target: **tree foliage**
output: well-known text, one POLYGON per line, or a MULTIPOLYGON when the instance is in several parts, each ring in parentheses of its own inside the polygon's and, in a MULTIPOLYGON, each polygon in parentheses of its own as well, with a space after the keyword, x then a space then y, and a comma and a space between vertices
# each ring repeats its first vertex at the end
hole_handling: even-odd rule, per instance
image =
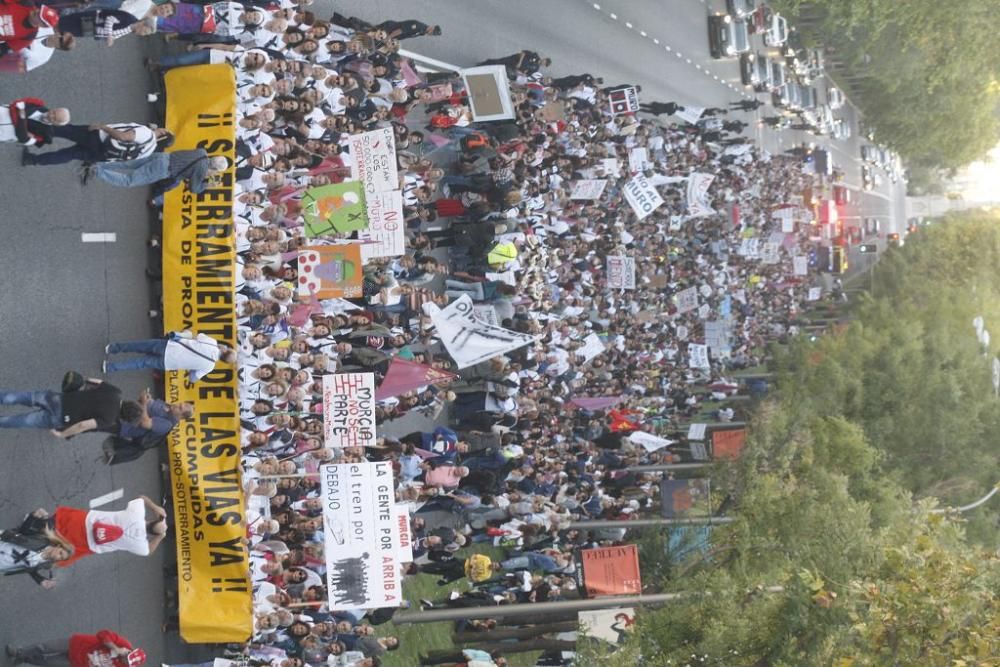
POLYGON ((956 505, 976 499, 996 481, 1000 402, 992 393, 988 360, 976 340, 971 319, 977 314, 1000 328, 1000 228, 995 217, 964 216, 921 230, 883 258, 874 275, 874 290, 858 305, 851 322, 812 342, 803 337, 777 353, 778 390, 755 411, 744 456, 713 471, 713 486, 725 488, 736 500, 733 523, 713 529, 709 554, 681 566, 650 569, 658 588, 691 594, 680 601, 640 614, 638 631, 626 650, 605 660, 609 666, 631 664, 670 665, 890 667, 900 665, 955 667, 992 664, 1000 650, 1000 563, 997 556, 996 508, 988 505, 976 511, 976 524, 930 510, 939 502, 956 505))
POLYGON ((997 116, 998 94, 998 61, 993 57, 996 18, 1000 0, 908 0, 904 2, 885 0, 782 0, 774 4, 791 15, 808 40, 826 46, 830 60, 844 64, 835 74, 846 78, 878 141, 896 150, 913 165, 920 167, 954 169, 982 157, 1000 141, 1000 121, 997 116))

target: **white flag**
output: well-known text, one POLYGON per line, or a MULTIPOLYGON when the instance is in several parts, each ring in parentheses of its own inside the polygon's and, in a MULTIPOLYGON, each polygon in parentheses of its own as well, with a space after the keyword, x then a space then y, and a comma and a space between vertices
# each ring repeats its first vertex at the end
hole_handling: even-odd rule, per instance
POLYGON ((521 347, 534 341, 535 337, 528 334, 519 333, 486 323, 476 317, 472 300, 467 294, 462 296, 442 310, 432 303, 424 303, 423 311, 430 317, 439 337, 459 369, 466 368, 521 347))

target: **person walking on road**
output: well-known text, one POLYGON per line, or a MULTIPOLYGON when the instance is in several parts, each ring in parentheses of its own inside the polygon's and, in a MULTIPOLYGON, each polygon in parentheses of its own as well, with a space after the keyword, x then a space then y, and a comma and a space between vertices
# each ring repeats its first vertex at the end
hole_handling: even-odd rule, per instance
POLYGON ((640 112, 643 112, 658 116, 662 114, 672 115, 679 111, 683 111, 684 107, 674 102, 651 102, 647 103, 640 103, 639 108, 640 112))
POLYGON ((0 142, 16 142, 26 146, 34 145, 39 146, 50 143, 53 136, 53 127, 67 124, 70 120, 70 110, 61 107, 49 109, 41 99, 26 96, 8 104, 0 105, 0 142))
POLYGON ((104 629, 94 634, 74 634, 67 638, 48 641, 24 647, 7 645, 6 650, 8 656, 13 658, 15 664, 27 663, 44 667, 139 667, 146 662, 146 654, 142 649, 136 648, 125 638, 110 630, 104 629))
POLYGON ((229 169, 230 161, 224 156, 210 157, 203 148, 191 150, 180 150, 167 153, 157 153, 143 158, 118 162, 102 162, 85 167, 82 173, 82 178, 85 185, 92 176, 116 187, 137 187, 152 184, 156 184, 156 194, 161 194, 187 181, 191 192, 198 194, 204 191, 211 179, 229 169))
POLYGON ((121 389, 98 379, 89 378, 83 387, 74 391, 0 391, 0 405, 18 405, 37 408, 30 412, 0 417, 0 428, 47 428, 55 436, 64 439, 93 430, 115 433, 117 430, 123 402, 121 389))
POLYGON ((22 165, 51 165, 62 164, 76 160, 94 162, 135 160, 165 149, 172 145, 175 137, 168 130, 151 125, 132 123, 119 123, 109 125, 97 124, 88 126, 71 124, 53 127, 53 137, 70 140, 74 146, 35 155, 25 148, 22 154, 22 165))
POLYGON ((744 99, 736 102, 731 102, 730 107, 746 111, 754 111, 765 105, 765 103, 757 99, 748 100, 744 99))
POLYGON ((74 551, 72 544, 60 536, 34 514, 28 514, 17 530, 4 530, 0 535, 0 574, 7 576, 19 574, 28 574, 33 580, 44 588, 51 589, 55 585, 52 568, 55 564, 67 561, 72 558, 74 551))
POLYGON ((737 120, 727 120, 722 123, 722 129, 727 132, 736 133, 741 133, 748 125, 747 123, 737 120))
POLYGON ((236 351, 201 332, 196 336, 188 330, 178 332, 171 332, 165 338, 141 340, 108 344, 105 349, 106 354, 136 353, 142 356, 120 361, 104 362, 103 367, 104 372, 115 372, 146 369, 165 370, 189 370, 189 380, 193 383, 198 381, 213 370, 217 362, 236 363, 236 351))

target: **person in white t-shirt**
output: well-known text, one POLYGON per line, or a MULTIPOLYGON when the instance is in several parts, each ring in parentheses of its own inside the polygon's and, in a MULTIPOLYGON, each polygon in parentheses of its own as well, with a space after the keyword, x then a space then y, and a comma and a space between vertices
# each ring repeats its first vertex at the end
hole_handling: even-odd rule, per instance
POLYGON ((191 383, 196 382, 212 371, 218 361, 230 364, 236 363, 236 351, 201 332, 196 337, 191 331, 185 331, 169 333, 165 339, 151 339, 108 344, 105 349, 106 354, 135 353, 141 355, 130 359, 110 362, 105 361, 103 365, 104 372, 114 372, 145 369, 168 370, 188 370, 191 383))

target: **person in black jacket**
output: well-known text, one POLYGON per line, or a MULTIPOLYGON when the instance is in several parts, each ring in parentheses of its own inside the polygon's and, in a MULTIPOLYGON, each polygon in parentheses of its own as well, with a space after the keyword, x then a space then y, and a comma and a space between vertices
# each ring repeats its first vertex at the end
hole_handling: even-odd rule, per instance
POLYGON ((27 574, 38 584, 48 589, 55 585, 52 569, 56 562, 67 560, 73 555, 73 546, 49 527, 45 516, 37 511, 26 516, 19 528, 15 530, 6 530, 0 533, 0 572, 5 576, 20 574, 27 574))

